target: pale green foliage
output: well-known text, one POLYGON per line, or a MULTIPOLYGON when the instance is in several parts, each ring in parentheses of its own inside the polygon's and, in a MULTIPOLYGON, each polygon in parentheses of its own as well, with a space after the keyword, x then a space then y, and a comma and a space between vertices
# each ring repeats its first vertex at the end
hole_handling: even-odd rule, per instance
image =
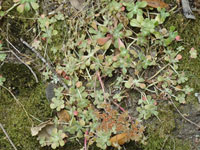
POLYGON ((6 59, 6 54, 2 53, 4 54, 0 54, 0 61, 4 61, 5 57, 6 59))
POLYGON ((60 111, 63 107, 64 109, 64 101, 62 99, 54 98, 56 97, 52 98, 52 103, 50 105, 51 109, 57 109, 55 110, 60 111))
POLYGON ((197 58, 197 50, 193 48, 191 48, 190 52, 189 50, 190 56, 192 58, 197 58))
POLYGON ((178 94, 175 100, 179 102, 180 103, 184 103, 182 104, 186 103, 185 98, 186 95, 183 93, 182 94, 178 94))
POLYGON ((50 140, 51 144, 51 146, 54 150, 55 149, 60 146, 64 146, 65 143, 63 139, 67 136, 66 135, 65 132, 64 134, 62 130, 58 130, 57 128, 54 128, 52 132, 50 140))
POLYGON ((60 111, 63 107, 64 109, 64 103, 62 91, 63 91, 63 88, 60 88, 56 89, 55 87, 54 92, 55 90, 55 96, 56 97, 52 98, 52 104, 51 102, 50 107, 53 109, 57 109, 55 110, 60 111))
POLYGON ((148 95, 148 96, 145 97, 144 95, 143 99, 140 99, 138 103, 140 106, 141 107, 137 107, 137 111, 141 114, 139 114, 139 119, 140 119, 144 118, 145 120, 149 118, 153 115, 157 116, 158 114, 157 107, 155 103, 156 102, 155 100, 151 98, 152 97, 148 95))
POLYGON ((2 48, 2 44, 0 40, 0 61, 4 61, 4 59, 5 59, 7 55, 5 53, 1 53, 2 48))
POLYGON ((101 131, 97 132, 97 137, 96 141, 97 143, 97 147, 100 147, 102 149, 106 149, 106 147, 111 145, 110 141, 109 141, 111 134, 111 132, 106 132, 101 131))
POLYGON ((6 79, 0 75, 0 86, 1 86, 4 84, 2 83, 6 81, 6 79))
POLYGON ((25 9, 26 12, 30 11, 31 7, 35 10, 37 10, 39 7, 38 2, 37 4, 36 0, 12 0, 16 3, 20 5, 17 6, 17 10, 19 13, 23 13, 25 9))
POLYGON ((44 80, 47 80, 51 78, 49 77, 53 74, 52 73, 47 67, 46 71, 43 71, 42 74, 44 76, 44 80))

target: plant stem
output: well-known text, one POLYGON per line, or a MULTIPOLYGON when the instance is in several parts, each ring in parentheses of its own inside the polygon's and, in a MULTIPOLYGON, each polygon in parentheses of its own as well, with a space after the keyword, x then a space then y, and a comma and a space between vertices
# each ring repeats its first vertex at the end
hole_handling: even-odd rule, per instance
POLYGON ((106 97, 105 92, 104 83, 102 81, 99 71, 97 73, 98 78, 102 88, 104 96, 104 103, 106 103, 106 97))
POLYGON ((153 79, 155 77, 162 71, 171 64, 168 64, 166 65, 159 70, 158 72, 148 79, 149 80, 153 79))
POLYGON ((88 135, 88 131, 87 129, 85 133, 84 144, 84 150, 87 150, 87 137, 86 136, 88 135))

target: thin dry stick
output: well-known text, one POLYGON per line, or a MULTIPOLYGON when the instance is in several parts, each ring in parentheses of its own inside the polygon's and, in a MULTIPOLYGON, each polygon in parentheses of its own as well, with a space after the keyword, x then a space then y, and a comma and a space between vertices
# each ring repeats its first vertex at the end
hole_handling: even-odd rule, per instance
POLYGON ((57 79, 58 77, 58 80, 67 91, 68 88, 67 86, 62 79, 58 76, 56 72, 51 66, 49 62, 45 60, 45 58, 37 51, 32 47, 25 41, 22 39, 20 39, 23 44, 27 46, 30 50, 36 54, 39 59, 41 59, 41 60, 53 73, 56 77, 57 79))
POLYGON ((2 124, 0 122, 0 127, 6 136, 10 143, 14 149, 15 150, 17 150, 16 146, 14 144, 8 135, 5 129, 4 129, 2 124))
POLYGON ((4 16, 5 16, 12 10, 21 3, 19 2, 16 3, 10 8, 6 11, 5 11, 3 16, 0 16, 0 21, 3 17, 4 16))
POLYGON ((159 70, 158 72, 148 79, 149 80, 153 79, 155 77, 162 71, 171 64, 168 64, 166 65, 159 70))
MULTIPOLYGON (((12 51, 10 51, 16 58, 26 66, 28 67, 28 68, 31 72, 35 78, 36 82, 37 83, 38 83, 38 79, 35 73, 30 66, 25 63, 21 58, 16 55, 18 54, 16 54, 12 51)), ((6 39, 7 43, 8 42, 18 53, 19 51, 11 42, 6 39)))
POLYGON ((181 117, 190 123, 194 125, 199 128, 200 128, 200 126, 194 122, 185 117, 179 110, 174 103, 172 99, 170 99, 170 100, 177 111, 181 116, 181 117))

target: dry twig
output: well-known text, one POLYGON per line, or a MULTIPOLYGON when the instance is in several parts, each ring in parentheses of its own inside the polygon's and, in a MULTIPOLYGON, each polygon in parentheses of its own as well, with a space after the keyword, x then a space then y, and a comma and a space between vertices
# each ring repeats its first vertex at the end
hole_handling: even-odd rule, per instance
POLYGON ((199 128, 200 128, 200 126, 194 122, 185 117, 176 106, 171 98, 170 100, 174 107, 181 116, 181 117, 190 123, 194 125, 199 128))
MULTIPOLYGON (((16 58, 26 66, 27 66, 27 67, 31 72, 35 78, 36 82, 37 83, 38 83, 38 79, 35 73, 30 66, 25 63, 18 55, 17 57, 17 53, 16 55, 13 51, 10 51, 16 58)), ((18 53, 19 51, 7 38, 6 40, 18 53)))
POLYGON ((53 67, 52 69, 52 67, 48 61, 46 60, 45 59, 41 54, 28 44, 27 42, 22 39, 20 39, 23 44, 27 46, 30 50, 36 54, 39 59, 41 59, 41 60, 52 72, 56 77, 60 83, 60 85, 61 83, 63 87, 67 90, 69 88, 67 86, 61 78, 59 77, 54 69, 53 67))
POLYGON ((14 144, 7 133, 5 129, 4 129, 2 124, 0 122, 0 127, 6 136, 10 143, 14 149, 15 150, 17 150, 16 146, 14 144))

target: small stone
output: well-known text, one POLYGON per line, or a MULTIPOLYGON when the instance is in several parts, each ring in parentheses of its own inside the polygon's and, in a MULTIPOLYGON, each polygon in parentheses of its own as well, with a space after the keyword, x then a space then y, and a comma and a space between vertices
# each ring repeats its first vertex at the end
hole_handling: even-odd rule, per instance
POLYGON ((49 83, 46 88, 45 93, 46 91, 46 96, 49 102, 51 102, 52 99, 55 95, 54 88, 56 88, 56 85, 52 83, 49 83))

